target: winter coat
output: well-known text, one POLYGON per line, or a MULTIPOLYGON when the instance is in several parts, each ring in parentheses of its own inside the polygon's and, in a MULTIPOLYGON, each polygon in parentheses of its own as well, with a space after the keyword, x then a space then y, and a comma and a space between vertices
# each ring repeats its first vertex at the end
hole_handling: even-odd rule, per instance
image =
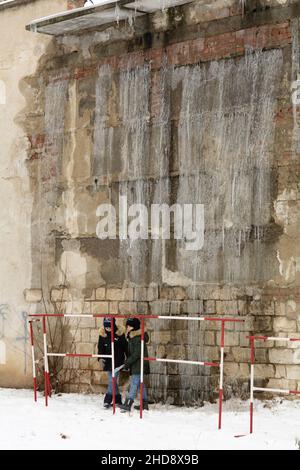
MULTIPOLYGON (((116 368, 124 364, 126 358, 128 354, 128 343, 126 339, 125 334, 118 328, 116 328, 114 339, 115 366, 116 368)), ((101 328, 99 333, 98 348, 98 355, 111 355, 111 333, 106 331, 103 326, 103 328, 101 328)), ((103 370, 106 371, 112 371, 112 362, 110 358, 103 358, 102 360, 104 365, 103 370)))
MULTIPOLYGON (((130 375, 140 375, 141 369, 141 330, 137 330, 135 331, 131 331, 128 336, 128 356, 125 362, 125 367, 130 369, 130 375)), ((147 344, 145 344, 149 342, 149 335, 145 331, 144 338, 144 357, 148 357, 148 353, 147 344)), ((149 361, 144 361, 144 374, 149 376, 150 372, 150 368, 149 361)))

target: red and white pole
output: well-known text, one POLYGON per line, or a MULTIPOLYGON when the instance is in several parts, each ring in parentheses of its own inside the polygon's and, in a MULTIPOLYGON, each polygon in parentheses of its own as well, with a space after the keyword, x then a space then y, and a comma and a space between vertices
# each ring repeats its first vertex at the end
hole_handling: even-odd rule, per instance
POLYGON ((186 364, 193 365, 198 365, 214 367, 218 367, 221 365, 218 363, 203 361, 196 361, 184 360, 170 359, 166 359, 151 357, 144 357, 144 361, 154 361, 168 363, 186 364))
POLYGON ((265 388, 259 387, 253 387, 254 392, 255 391, 270 392, 274 393, 289 394, 300 394, 300 391, 287 390, 285 389, 269 388, 263 387, 265 388))
POLYGON ((114 346, 115 340, 114 321, 114 317, 111 317, 111 351, 112 371, 112 381, 113 401, 113 414, 115 414, 116 410, 116 387, 115 368, 115 355, 114 346))
POLYGON ((34 346, 34 340, 32 320, 29 321, 30 331, 31 346, 32 356, 32 366, 33 376, 34 394, 34 400, 36 403, 37 399, 37 390, 36 371, 35 355, 34 346))
POLYGON ((254 343, 255 339, 252 337, 250 337, 251 356, 251 360, 250 383, 250 434, 254 433, 253 432, 253 423, 254 403, 254 374, 255 354, 255 347, 254 343))
POLYGON ((145 326, 145 322, 144 317, 141 322, 141 365, 140 384, 140 419, 144 418, 143 417, 143 396, 144 376, 144 344, 145 326))
POLYGON ((84 354, 66 353, 47 353, 48 357, 75 357, 94 358, 107 358, 111 359, 112 357, 112 355, 104 355, 88 354, 84 354))
POLYGON ((46 317, 43 317, 43 335, 44 355, 44 380, 45 400, 45 406, 48 406, 48 391, 49 387, 48 372, 48 360, 47 345, 46 326, 46 317))
POLYGON ((225 337, 225 321, 222 321, 221 334, 220 355, 220 369, 219 390, 219 418, 218 429, 220 430, 222 426, 222 416, 223 396, 223 392, 224 372, 224 357, 225 337))

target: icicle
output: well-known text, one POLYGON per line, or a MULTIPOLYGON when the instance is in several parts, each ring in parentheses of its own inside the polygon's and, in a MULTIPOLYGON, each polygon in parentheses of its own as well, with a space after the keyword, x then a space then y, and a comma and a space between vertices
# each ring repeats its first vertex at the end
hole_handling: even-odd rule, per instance
POLYGON ((239 0, 240 5, 242 10, 242 16, 244 16, 245 12, 245 10, 246 0, 239 0))
POLYGON ((241 252, 242 236, 242 230, 239 230, 239 238, 238 243, 239 253, 239 257, 241 256, 241 252))
POLYGON ((120 14, 120 9, 117 3, 116 2, 115 11, 115 16, 118 27, 119 26, 120 14))

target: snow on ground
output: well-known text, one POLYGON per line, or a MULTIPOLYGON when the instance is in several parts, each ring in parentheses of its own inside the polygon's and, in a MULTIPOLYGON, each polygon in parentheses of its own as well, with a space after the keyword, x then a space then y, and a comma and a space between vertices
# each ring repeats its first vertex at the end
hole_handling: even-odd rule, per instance
POLYGON ((52 397, 47 409, 41 394, 38 403, 34 403, 32 390, 0 389, 0 449, 55 449, 136 450, 140 449, 171 450, 234 449, 298 449, 296 442, 300 437, 300 401, 291 401, 280 399, 265 402, 255 401, 255 410, 254 433, 251 437, 248 433, 249 420, 248 403, 235 399, 224 403, 223 430, 217 431, 217 405, 206 404, 203 408, 179 408, 171 406, 155 405, 150 406, 151 410, 146 412, 143 420, 139 420, 139 413, 136 409, 130 415, 117 412, 116 416, 102 408, 103 397, 92 395, 66 394, 52 397), (247 434, 243 437, 237 438, 233 436, 247 434))

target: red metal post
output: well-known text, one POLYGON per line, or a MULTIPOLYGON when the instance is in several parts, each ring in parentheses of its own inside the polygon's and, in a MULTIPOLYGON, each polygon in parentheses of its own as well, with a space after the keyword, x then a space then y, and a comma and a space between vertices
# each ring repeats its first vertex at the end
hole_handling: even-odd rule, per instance
POLYGON ((47 317, 43 316, 43 332, 44 352, 44 384, 45 402, 45 406, 48 406, 48 386, 49 388, 47 373, 47 349, 46 330, 46 318, 47 317))
POLYGON ((112 379, 113 399, 113 414, 117 413, 116 412, 116 387, 115 368, 115 356, 114 345, 115 341, 114 322, 114 317, 111 317, 111 347, 112 375, 112 379))
POLYGON ((30 332, 31 345, 32 353, 32 363, 33 377, 34 395, 34 400, 36 403, 37 399, 37 390, 36 371, 35 359, 34 342, 33 327, 32 323, 34 322, 30 321, 29 320, 30 332))
POLYGON ((142 318, 141 325, 141 367, 140 386, 140 419, 144 418, 143 417, 143 395, 144 367, 144 340, 145 326, 145 322, 144 318, 142 318))
POLYGON ((255 339, 254 337, 250 337, 251 357, 251 364, 250 385, 250 434, 254 433, 253 432, 253 424, 254 404, 253 406, 254 400, 254 389, 253 391, 254 383, 254 374, 255 354, 255 345, 254 343, 255 339))
POLYGON ((225 336, 225 321, 222 321, 221 332, 221 349, 220 368, 220 372, 219 393, 219 418, 218 429, 220 430, 222 426, 222 415, 223 395, 223 390, 224 370, 224 356, 225 336))

